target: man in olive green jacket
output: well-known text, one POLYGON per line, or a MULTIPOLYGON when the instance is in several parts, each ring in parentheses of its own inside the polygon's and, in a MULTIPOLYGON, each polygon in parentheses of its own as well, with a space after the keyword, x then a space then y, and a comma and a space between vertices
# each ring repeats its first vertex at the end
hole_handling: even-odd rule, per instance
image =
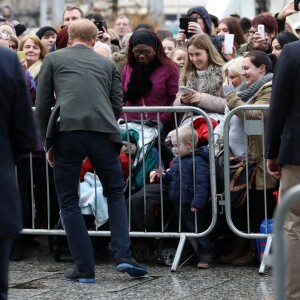
POLYGON ((81 166, 84 158, 88 156, 103 186, 103 194, 107 198, 111 236, 112 253, 118 271, 127 273, 131 276, 138 277, 147 274, 147 270, 138 265, 131 256, 125 201, 123 192, 124 186, 123 177, 119 157, 121 139, 117 120, 122 110, 123 103, 120 76, 113 62, 97 54, 93 49, 97 36, 97 28, 90 20, 82 19, 72 22, 69 26, 68 31, 70 47, 56 51, 46 56, 39 77, 39 88, 37 94, 36 109, 39 125, 43 139, 46 139, 47 159, 49 163, 54 169, 55 184, 58 195, 62 219, 66 232, 69 245, 76 267, 72 270, 65 273, 65 279, 87 283, 95 281, 93 250, 79 205, 78 185, 81 166), (56 100, 52 111, 54 93, 56 100))

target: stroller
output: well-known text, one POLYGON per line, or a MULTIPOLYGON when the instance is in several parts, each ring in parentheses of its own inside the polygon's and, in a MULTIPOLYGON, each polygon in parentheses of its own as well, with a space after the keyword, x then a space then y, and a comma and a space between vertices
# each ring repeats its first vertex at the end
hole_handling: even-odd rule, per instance
MULTIPOLYGON (((171 231, 171 227, 173 223, 173 209, 171 204, 166 201, 163 205, 164 225, 161 221, 161 211, 162 207, 161 202, 160 188, 159 184, 149 184, 149 172, 165 164, 169 164, 173 155, 164 144, 159 147, 159 130, 155 121, 148 120, 144 122, 138 121, 131 121, 126 124, 120 124, 122 139, 127 143, 135 143, 137 152, 128 154, 133 158, 130 168, 129 176, 125 179, 125 191, 126 203, 128 210, 130 231, 149 232, 159 232, 163 226, 164 230, 171 231), (144 202, 144 192, 146 189, 146 199, 144 202), (158 148, 163 152, 159 155, 158 148)), ((132 253, 138 261, 156 260, 165 265, 171 265, 176 252, 176 243, 171 239, 131 238, 132 244, 132 253)), ((167 187, 162 187, 164 196, 162 197, 167 200, 167 187)))
POLYGON ((129 194, 133 194, 139 190, 144 186, 144 182, 147 182, 150 171, 159 167, 159 156, 157 148, 158 144, 158 133, 157 122, 152 120, 148 120, 143 122, 139 121, 130 121, 126 123, 120 124, 121 134, 123 142, 126 148, 125 151, 123 146, 121 150, 121 155, 125 153, 128 158, 128 165, 126 166, 122 164, 124 174, 125 186, 124 193, 127 198, 129 194))

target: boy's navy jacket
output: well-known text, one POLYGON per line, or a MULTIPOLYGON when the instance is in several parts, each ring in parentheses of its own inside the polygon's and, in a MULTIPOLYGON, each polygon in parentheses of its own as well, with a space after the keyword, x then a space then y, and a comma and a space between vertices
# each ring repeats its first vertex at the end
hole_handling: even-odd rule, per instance
POLYGON ((177 157, 173 160, 171 168, 167 171, 162 183, 169 185, 168 196, 170 201, 179 203, 180 199, 180 187, 181 189, 182 205, 189 205, 200 210, 206 207, 210 194, 210 183, 209 160, 209 151, 207 145, 194 150, 195 164, 195 192, 194 194, 193 165, 193 152, 181 158, 177 157), (180 174, 179 163, 181 163, 182 179, 181 186, 180 183, 180 174))

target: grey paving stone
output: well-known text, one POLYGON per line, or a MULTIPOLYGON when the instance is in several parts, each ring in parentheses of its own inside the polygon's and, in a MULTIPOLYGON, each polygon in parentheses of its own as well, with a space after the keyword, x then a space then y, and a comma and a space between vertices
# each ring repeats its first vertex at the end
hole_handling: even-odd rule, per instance
POLYGON ((47 244, 42 236, 40 248, 27 248, 25 261, 11 262, 10 267, 9 300, 66 300, 97 299, 102 300, 106 299, 117 300, 121 299, 148 300, 158 299, 163 300, 195 299, 216 300, 265 300, 273 297, 271 270, 267 271, 263 276, 258 274, 258 266, 242 268, 215 264, 208 270, 197 270, 194 264, 189 263, 181 267, 175 272, 171 272, 169 267, 161 266, 153 262, 142 263, 150 270, 149 276, 141 279, 133 279, 125 274, 118 273, 108 258, 96 262, 96 284, 82 284, 64 281, 63 276, 64 272, 73 266, 71 259, 61 262, 55 262, 53 256, 50 252, 47 244))

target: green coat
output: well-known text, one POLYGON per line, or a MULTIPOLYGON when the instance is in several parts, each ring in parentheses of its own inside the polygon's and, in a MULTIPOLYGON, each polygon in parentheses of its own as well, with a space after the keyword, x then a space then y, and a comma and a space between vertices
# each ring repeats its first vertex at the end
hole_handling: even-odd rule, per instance
POLYGON ((122 111, 123 103, 121 82, 119 73, 113 61, 103 57, 84 45, 81 44, 59 50, 47 55, 44 60, 39 76, 39 86, 37 91, 36 110, 39 126, 41 133, 42 139, 46 141, 47 150, 52 144, 57 130, 64 131, 84 130, 89 131, 95 131, 109 134, 111 140, 115 142, 121 142, 119 127, 116 121, 119 117, 122 111), (57 127, 57 118, 60 117, 59 130, 57 127), (53 100, 53 95, 55 95, 55 103, 53 100), (51 106, 55 106, 52 111, 51 106))

